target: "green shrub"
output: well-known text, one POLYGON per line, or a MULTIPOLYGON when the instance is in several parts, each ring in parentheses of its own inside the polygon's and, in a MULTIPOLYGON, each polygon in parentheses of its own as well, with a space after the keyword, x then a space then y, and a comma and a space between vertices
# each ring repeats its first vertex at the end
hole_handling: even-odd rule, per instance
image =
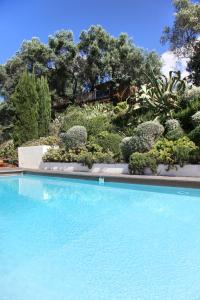
POLYGON ((89 136, 95 136, 99 134, 100 132, 109 130, 111 129, 111 125, 107 117, 108 116, 102 115, 97 115, 99 116, 88 117, 85 119, 85 123, 84 123, 87 130, 89 136))
POLYGON ((27 146, 35 146, 44 145, 55 146, 59 144, 59 138, 56 136, 50 136, 46 137, 41 137, 41 138, 29 141, 23 144, 22 146, 26 147, 27 146))
POLYGON ((15 147, 13 140, 9 140, 0 145, 0 159, 8 163, 13 164, 17 164, 18 159, 17 150, 15 147))
POLYGON ((131 137, 127 137, 123 138, 120 144, 120 148, 122 153, 122 156, 125 162, 128 162, 129 160, 130 155, 134 152, 133 151, 131 141, 131 137))
POLYGON ((182 102, 187 104, 188 103, 195 99, 200 99, 200 87, 192 86, 192 88, 187 88, 184 94, 183 95, 181 100, 182 102))
POLYGON ((123 139, 121 144, 120 145, 121 150, 122 154, 123 157, 126 162, 128 161, 131 154, 135 152, 146 152, 150 150, 157 139, 162 135, 164 131, 164 127, 159 123, 155 121, 147 121, 137 126, 137 127, 134 132, 134 135, 131 137, 123 139))
POLYGON ((168 140, 173 140, 171 141, 177 140, 185 135, 185 134, 181 127, 178 127, 174 129, 169 131, 165 136, 168 140))
POLYGON ((66 161, 65 152, 63 149, 51 148, 49 149, 48 150, 45 154, 44 153, 43 160, 45 162, 64 162, 66 161))
POLYGON ((81 151, 79 155, 77 157, 77 162, 78 162, 86 166, 88 166, 89 169, 91 169, 93 165, 93 157, 92 153, 85 150, 86 151, 81 151))
POLYGON ((195 127, 200 125, 200 111, 197 111, 194 115, 193 114, 191 118, 193 123, 195 127))
MULTIPOLYGON (((72 106, 67 109, 67 111, 56 121, 60 121, 60 132, 67 132, 71 127, 76 126, 85 126, 85 122, 86 118, 84 112, 85 111, 78 106, 72 106)), ((59 124, 54 124, 57 125, 59 124)))
POLYGON ((188 136, 194 143, 200 146, 200 125, 198 126, 189 133, 188 136))
POLYGON ((136 174, 140 175, 144 174, 145 168, 150 168, 153 174, 155 174, 157 169, 157 165, 156 160, 151 154, 147 153, 140 153, 136 152, 132 154, 130 158, 129 167, 130 174, 136 174))
POLYGON ((85 127, 81 126, 74 126, 70 128, 66 133, 62 133, 60 136, 60 137, 64 144, 67 150, 81 147, 86 144, 87 140, 87 132, 85 127))
POLYGON ((110 151, 117 155, 120 153, 120 144, 122 139, 120 135, 116 133, 112 133, 105 131, 103 131, 95 137, 95 140, 96 144, 100 145, 103 150, 106 151, 110 151))
POLYGON ((94 158, 93 158, 95 163, 114 163, 114 156, 112 152, 110 151, 106 152, 108 153, 98 152, 94 153, 94 158))
POLYGON ((148 137, 150 137, 154 139, 154 140, 158 138, 163 134, 164 130, 164 128, 159 122, 155 121, 147 121, 137 126, 136 132, 136 136, 137 135, 141 137, 143 136, 148 137))
POLYGON ((184 109, 180 110, 174 114, 174 118, 178 119, 180 122, 184 130, 187 132, 192 130, 194 126, 193 125, 192 119, 191 117, 198 111, 200 111, 200 101, 199 99, 195 99, 191 101, 190 101, 184 109))
POLYGON ((166 130, 167 132, 175 130, 175 129, 180 128, 180 124, 178 120, 174 119, 170 119, 168 120, 167 120, 165 124, 166 130))
POLYGON ((171 166, 178 164, 182 166, 187 162, 190 160, 190 156, 194 150, 198 149, 197 148, 193 142, 187 137, 183 137, 175 141, 172 141, 165 139, 157 141, 150 152, 157 159, 158 163, 162 163, 171 166))

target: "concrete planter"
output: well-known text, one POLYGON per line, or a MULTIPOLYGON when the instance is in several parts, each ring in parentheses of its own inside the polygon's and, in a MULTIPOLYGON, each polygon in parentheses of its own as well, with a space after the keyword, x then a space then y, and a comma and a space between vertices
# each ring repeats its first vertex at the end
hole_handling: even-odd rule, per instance
POLYGON ((48 149, 52 147, 43 145, 41 146, 37 146, 23 147, 19 147, 18 150, 18 156, 19 166, 20 168, 35 169, 40 169, 41 166, 43 162, 42 163, 42 159, 43 155, 48 151, 48 149))
MULTIPOLYGON (((169 170, 167 170, 167 166, 162 164, 159 164, 157 170, 157 175, 163 176, 167 176, 186 177, 200 177, 200 164, 187 164, 182 167, 181 167, 178 165, 174 166, 174 168, 169 170)), ((148 169, 145 170, 145 175, 152 175, 152 172, 148 169)))
MULTIPOLYGON (((18 148, 19 167, 29 169, 36 169, 57 171, 70 172, 86 172, 97 173, 114 174, 118 175, 123 174, 129 174, 128 165, 123 163, 110 164, 106 164, 102 163, 102 164, 95 163, 91 169, 78 163, 73 163, 51 162, 43 162, 42 159, 43 156, 51 146, 34 146, 32 147, 22 147, 18 148)), ((188 164, 183 167, 178 166, 178 165, 174 168, 167 171, 167 165, 160 164, 157 169, 157 175, 164 176, 168 176, 200 177, 200 165, 196 164, 194 165, 188 164)), ((145 175, 152 175, 151 171, 148 169, 145 170, 145 175)))
POLYGON ((86 166, 81 165, 83 164, 77 163, 69 163, 49 162, 45 162, 41 165, 41 169, 46 170, 60 171, 69 172, 87 172, 96 173, 115 174, 128 174, 128 164, 103 164, 105 163, 99 164, 93 164, 93 165, 92 169, 90 169, 86 166))

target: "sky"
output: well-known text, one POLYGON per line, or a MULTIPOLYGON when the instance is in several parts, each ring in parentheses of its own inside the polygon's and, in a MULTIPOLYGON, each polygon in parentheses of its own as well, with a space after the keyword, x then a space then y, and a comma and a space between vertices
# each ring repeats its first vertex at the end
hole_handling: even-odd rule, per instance
POLYGON ((164 25, 171 25, 173 21, 173 8, 171 0, 84 0, 71 0, 0 0, 0 63, 5 63, 7 59, 13 56, 20 47, 23 40, 27 40, 33 37, 39 37, 42 42, 46 43, 49 35, 61 29, 69 29, 73 31, 76 42, 82 29, 87 29, 92 25, 101 24, 112 36, 117 36, 122 32, 126 32, 133 40, 136 45, 148 50, 156 50, 159 54, 163 54, 162 58, 164 62, 169 59, 171 65, 176 65, 175 59, 172 54, 168 52, 167 46, 163 47, 160 43, 160 38, 164 25))

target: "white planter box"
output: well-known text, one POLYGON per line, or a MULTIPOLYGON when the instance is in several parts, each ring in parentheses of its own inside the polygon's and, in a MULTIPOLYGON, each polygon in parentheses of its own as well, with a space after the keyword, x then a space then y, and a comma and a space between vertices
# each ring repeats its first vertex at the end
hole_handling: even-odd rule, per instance
MULTIPOLYGON (((51 146, 46 146, 44 145, 42 146, 22 147, 18 148, 18 152, 19 166, 20 168, 33 169, 50 170, 54 171, 73 172, 84 172, 99 173, 120 175, 121 174, 129 174, 128 165, 123 163, 110 164, 106 164, 102 163, 102 164, 95 163, 91 169, 78 163, 73 163, 51 162, 43 162, 42 159, 43 156, 51 146)), ((195 165, 188 164, 183 167, 177 165, 176 168, 171 169, 167 172, 167 165, 160 164, 157 169, 157 175, 164 176, 168 176, 200 177, 200 164, 193 164, 195 165)), ((145 170, 145 175, 152 175, 152 172, 148 169, 145 170)))
POLYGON ((128 164, 93 164, 93 165, 92 169, 90 169, 86 166, 81 165, 83 164, 77 163, 69 163, 51 162, 45 162, 41 165, 41 169, 48 170, 58 171, 73 172, 73 171, 78 172, 86 172, 97 173, 116 174, 128 174, 128 164))
POLYGON ((43 162, 40 169, 47 170, 57 171, 72 172, 88 172, 89 170, 90 169, 86 166, 81 165, 83 164, 78 163, 74 163, 56 162, 43 162))
POLYGON ((20 147, 18 149, 18 156, 19 166, 20 168, 35 169, 39 169, 41 168, 43 163, 42 158, 43 156, 51 146, 41 145, 43 146, 20 147))
MULTIPOLYGON (((167 167, 168 168, 166 165, 160 164, 157 169, 157 175, 161 176, 165 176, 188 177, 200 177, 200 164, 188 164, 181 167, 178 165, 177 165, 173 168, 167 171, 167 167)), ((149 168, 145 170, 145 175, 152 175, 152 173, 149 168)))

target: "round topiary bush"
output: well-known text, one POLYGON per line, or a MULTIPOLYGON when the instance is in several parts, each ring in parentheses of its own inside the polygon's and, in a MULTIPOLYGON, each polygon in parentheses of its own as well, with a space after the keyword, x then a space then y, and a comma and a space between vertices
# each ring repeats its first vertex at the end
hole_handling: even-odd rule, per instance
POLYGON ((137 126, 136 133, 136 135, 141 136, 145 136, 150 137, 154 139, 156 139, 160 137, 163 133, 164 132, 164 128, 159 122, 155 121, 147 121, 137 126))
POLYGON ((200 125, 200 111, 197 111, 193 116, 192 114, 191 120, 192 118, 192 123, 193 123, 195 127, 200 125))
POLYGON ((166 130, 168 132, 174 130, 178 128, 180 128, 180 124, 178 120, 174 119, 170 119, 168 120, 167 120, 165 124, 166 130))
POLYGON ((68 149, 72 149, 81 147, 85 145, 87 141, 87 132, 85 127, 81 126, 74 126, 70 128, 66 133, 62 133, 60 136, 60 137, 64 144, 67 150, 68 149))
POLYGON ((130 156, 133 152, 145 152, 150 150, 154 144, 157 139, 162 135, 164 131, 164 127, 158 122, 154 121, 149 121, 138 125, 138 126, 135 131, 133 136, 128 138, 123 139, 121 145, 120 144, 122 155, 125 161, 128 161, 130 156))

